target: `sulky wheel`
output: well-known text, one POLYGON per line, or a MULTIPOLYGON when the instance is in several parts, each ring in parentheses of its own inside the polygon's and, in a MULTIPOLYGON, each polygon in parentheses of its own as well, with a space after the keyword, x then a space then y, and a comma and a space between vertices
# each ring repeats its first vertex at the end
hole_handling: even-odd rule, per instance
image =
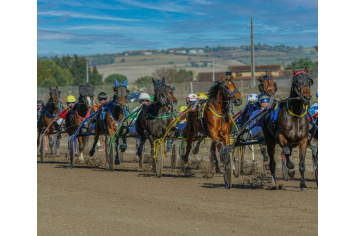
POLYGON ((285 157, 282 159, 282 172, 283 180, 287 181, 289 180, 289 176, 288 172, 289 170, 287 166, 287 161, 285 157))
POLYGON ((224 153, 225 157, 224 172, 224 182, 225 186, 227 189, 231 189, 232 185, 232 179, 234 167, 233 157, 233 153, 229 151, 224 153))
POLYGON ((239 147, 235 147, 233 153, 233 157, 234 165, 233 174, 237 179, 241 174, 241 158, 242 148, 241 146, 239 147))
POLYGON ((121 150, 121 146, 123 142, 122 139, 119 139, 119 149, 118 147, 119 157, 120 163, 124 162, 123 161, 123 155, 124 157, 123 153, 124 154, 121 150))
POLYGON ((69 145, 70 162, 70 167, 73 168, 75 167, 75 152, 76 152, 74 139, 72 138, 70 138, 69 145))
POLYGON ((42 134, 41 133, 40 140, 40 163, 43 164, 44 152, 44 140, 45 136, 42 134))
POLYGON ((106 141, 106 145, 107 159, 109 166, 109 170, 112 171, 114 170, 115 166, 115 142, 111 139, 113 138, 109 137, 108 138, 106 141))
POLYGON ((312 150, 313 167, 313 168, 315 172, 315 177, 317 188, 318 186, 318 150, 316 146, 314 146, 312 150))
POLYGON ((163 157, 164 147, 162 144, 161 146, 161 142, 157 142, 156 148, 155 153, 156 151, 156 158, 154 159, 155 165, 155 169, 156 175, 159 179, 162 175, 163 167, 163 157))

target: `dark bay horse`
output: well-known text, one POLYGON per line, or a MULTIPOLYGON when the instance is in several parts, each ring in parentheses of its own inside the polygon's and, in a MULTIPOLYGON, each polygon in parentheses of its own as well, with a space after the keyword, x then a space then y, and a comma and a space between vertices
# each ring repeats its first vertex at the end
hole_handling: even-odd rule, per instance
MULTIPOLYGON (((40 136, 44 131, 58 115, 59 114, 60 114, 62 110, 60 102, 60 93, 58 86, 54 87, 56 88, 51 88, 51 86, 49 86, 50 93, 50 97, 46 105, 42 108, 40 116, 37 123, 37 129, 39 133, 38 135, 37 146, 39 145, 40 137, 40 136)), ((53 146, 52 137, 53 136, 49 135, 49 142, 51 151, 51 155, 53 155, 53 151, 52 150, 53 146)), ((48 134, 49 133, 50 135, 53 131, 54 126, 50 127, 48 134)))
MULTIPOLYGON (((79 87, 79 92, 80 96, 78 101, 71 110, 69 110, 66 116, 65 122, 65 126, 69 136, 73 135, 77 130, 80 126, 85 118, 89 117, 93 110, 92 110, 94 95, 94 86, 90 84, 91 82, 90 80, 88 83, 82 84, 77 84, 79 87)), ((79 145, 79 151, 80 153, 79 160, 84 163, 83 153, 84 149, 84 143, 86 138, 89 138, 85 136, 83 137, 78 137, 79 145)))
MULTIPOLYGON (((128 96, 130 92, 127 88, 127 79, 122 85, 115 80, 115 85, 113 89, 115 93, 114 100, 109 102, 104 108, 100 110, 98 115, 96 119, 97 119, 95 127, 95 136, 93 145, 89 153, 90 156, 93 156, 95 152, 95 148, 98 141, 100 135, 104 133, 110 136, 113 136, 121 123, 121 121, 125 118, 128 113, 127 108, 128 110, 128 96)), ((115 141, 116 154, 115 164, 120 164, 118 149, 118 137, 115 141)), ((120 148, 123 153, 126 149, 127 146, 126 142, 126 138, 122 138, 124 142, 120 148)))
MULTIPOLYGON (((219 172, 218 161, 215 152, 217 146, 221 156, 222 151, 228 150, 230 143, 230 137, 233 127, 233 121, 229 114, 230 110, 230 102, 237 106, 242 105, 242 97, 238 90, 238 86, 231 75, 231 77, 226 79, 220 76, 220 81, 216 82, 210 89, 208 93, 209 99, 204 103, 200 114, 198 107, 192 109, 190 113, 188 113, 186 128, 187 134, 187 144, 186 153, 181 157, 187 164, 189 154, 191 150, 193 142, 198 132, 207 135, 212 139, 211 150, 211 154, 215 163, 216 172, 219 172)), ((202 141, 198 141, 197 145, 195 148, 194 153, 198 153, 199 149, 199 143, 202 141)))
MULTIPOLYGON (((173 93, 174 89, 169 86, 165 84, 165 77, 164 79, 155 81, 156 80, 152 79, 154 86, 154 103, 148 106, 144 105, 141 112, 139 114, 137 120, 135 124, 137 133, 140 137, 139 140, 140 140, 137 154, 141 161, 143 147, 147 138, 150 142, 151 148, 151 156, 153 159, 154 151, 154 142, 155 140, 163 137, 169 124, 173 121, 173 104, 177 104, 177 99, 175 98, 173 93)), ((140 165, 142 163, 140 160, 140 165)))
MULTIPOLYGON (((274 156, 276 143, 280 145, 287 160, 287 166, 289 170, 294 169, 294 164, 292 160, 291 161, 292 148, 299 146, 299 168, 301 175, 301 179, 300 186, 301 190, 308 190, 305 181, 304 174, 306 166, 305 165, 305 158, 308 145, 308 137, 309 123, 307 115, 308 107, 310 106, 311 94, 311 90, 310 88, 313 84, 313 80, 307 74, 309 70, 307 66, 303 71, 297 71, 292 68, 294 75, 291 86, 290 95, 288 99, 282 101, 275 125, 273 125, 270 114, 265 117, 262 121, 262 127, 267 146, 268 155, 270 159, 270 169, 272 177, 271 185, 271 189, 276 189, 276 178, 275 176, 276 164, 274 156)), ((294 176, 294 170, 289 174, 294 176)))

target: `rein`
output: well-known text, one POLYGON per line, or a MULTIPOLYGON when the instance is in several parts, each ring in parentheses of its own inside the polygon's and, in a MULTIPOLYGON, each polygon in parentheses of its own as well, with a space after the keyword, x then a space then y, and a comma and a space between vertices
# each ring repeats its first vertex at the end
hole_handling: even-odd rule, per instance
POLYGON ((85 119, 89 117, 91 113, 91 108, 88 108, 88 109, 87 113, 85 117, 80 116, 78 112, 78 110, 77 108, 75 113, 78 118, 83 121, 85 119))

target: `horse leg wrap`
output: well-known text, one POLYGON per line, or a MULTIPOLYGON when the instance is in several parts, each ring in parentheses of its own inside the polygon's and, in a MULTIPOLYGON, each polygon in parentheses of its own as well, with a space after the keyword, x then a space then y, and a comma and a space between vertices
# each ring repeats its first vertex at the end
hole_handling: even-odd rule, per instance
POLYGON ((80 149, 84 149, 85 144, 84 146, 84 144, 80 145, 79 146, 80 149))
POLYGON ((262 146, 260 150, 263 156, 263 161, 268 161, 267 152, 266 148, 262 146))
POLYGON ((283 149, 283 153, 286 155, 290 155, 291 153, 291 151, 289 147, 288 146, 284 146, 283 149))
POLYGON ((123 153, 126 149, 127 147, 127 145, 128 144, 124 143, 120 145, 120 148, 123 153))

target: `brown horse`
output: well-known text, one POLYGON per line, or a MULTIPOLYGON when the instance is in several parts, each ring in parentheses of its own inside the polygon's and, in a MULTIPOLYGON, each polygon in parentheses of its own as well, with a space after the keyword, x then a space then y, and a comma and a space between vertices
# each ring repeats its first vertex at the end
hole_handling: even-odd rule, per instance
MULTIPOLYGON (((130 92, 127 88, 127 81, 123 84, 121 84, 116 81, 116 86, 113 87, 114 91, 115 91, 114 100, 110 102, 102 109, 99 112, 96 119, 97 119, 95 127, 95 136, 93 145, 89 153, 90 156, 93 156, 95 152, 95 148, 98 141, 100 135, 104 133, 110 136, 113 136, 119 127, 120 123, 125 117, 127 113, 125 110, 128 108, 128 96, 130 92)), ((116 153, 115 164, 120 164, 118 149, 118 139, 116 139, 115 142, 116 153)), ((123 143, 120 148, 123 153, 126 149, 127 145, 126 142, 126 138, 123 138, 123 143)))
MULTIPOLYGON (((50 93, 50 97, 46 105, 42 108, 41 112, 40 117, 37 123, 37 129, 39 133, 38 135, 37 146, 39 146, 40 137, 41 135, 44 131, 58 115, 62 110, 60 102, 60 93, 58 86, 54 87, 56 88, 51 88, 51 86, 49 86, 50 93)), ((51 155, 53 155, 53 151, 52 150, 53 146, 52 137, 53 136, 49 135, 49 141, 51 151, 51 155)), ((50 134, 53 132, 54 126, 50 127, 48 133, 50 134)))
POLYGON ((313 84, 313 80, 307 74, 309 70, 307 66, 303 71, 297 71, 292 68, 294 76, 291 86, 290 97, 283 102, 282 103, 277 118, 276 124, 274 126, 270 115, 267 115, 262 121, 262 127, 267 146, 268 155, 270 159, 270 169, 272 177, 271 185, 271 189, 276 189, 276 179, 275 175, 276 163, 274 157, 276 144, 278 143, 281 147, 287 160, 287 166, 291 171, 289 176, 294 176, 294 164, 291 159, 292 148, 299 146, 299 169, 301 173, 301 179, 300 186, 301 190, 307 190, 304 176, 305 168, 305 158, 308 145, 308 139, 309 123, 307 115, 308 106, 310 105, 311 96, 311 92, 310 88, 313 84))
MULTIPOLYGON (((234 103, 234 105, 238 106, 242 104, 242 99, 241 95, 238 91, 238 86, 231 75, 231 77, 226 79, 220 76, 220 81, 216 82, 210 89, 208 93, 209 99, 202 105, 203 107, 201 113, 199 114, 198 108, 193 108, 191 112, 188 114, 186 127, 187 135, 187 144, 186 153, 181 157, 187 164, 189 154, 191 150, 193 142, 198 132, 207 135, 212 139, 211 150, 211 154, 215 163, 216 172, 219 172, 218 160, 215 154, 216 146, 218 149, 222 158, 222 151, 228 150, 230 147, 230 137, 233 127, 233 121, 229 114, 230 106, 229 108, 230 103, 234 103)), ((199 140, 193 153, 198 153, 201 140, 199 140)))
MULTIPOLYGON (((73 135, 78 129, 81 125, 84 119, 88 117, 93 112, 92 108, 94 96, 94 86, 90 84, 91 82, 90 80, 88 83, 82 84, 77 84, 79 87, 79 100, 74 106, 71 110, 69 110, 66 116, 65 122, 65 126, 69 136, 73 135)), ((84 153, 84 142, 89 137, 85 136, 84 137, 78 136, 79 146, 79 151, 80 153, 79 160, 84 163, 83 151, 84 153)))
POLYGON ((154 86, 154 103, 148 106, 144 105, 141 112, 139 114, 137 120, 135 124, 136 131, 139 136, 139 140, 140 140, 138 149, 137 154, 140 160, 140 167, 142 167, 142 153, 143 147, 147 139, 149 139, 151 147, 151 156, 153 159, 154 151, 154 142, 155 140, 163 137, 169 124, 173 121, 173 104, 177 104, 177 100, 174 96, 173 93, 175 89, 165 84, 165 77, 164 79, 155 81, 156 80, 152 79, 154 86))

